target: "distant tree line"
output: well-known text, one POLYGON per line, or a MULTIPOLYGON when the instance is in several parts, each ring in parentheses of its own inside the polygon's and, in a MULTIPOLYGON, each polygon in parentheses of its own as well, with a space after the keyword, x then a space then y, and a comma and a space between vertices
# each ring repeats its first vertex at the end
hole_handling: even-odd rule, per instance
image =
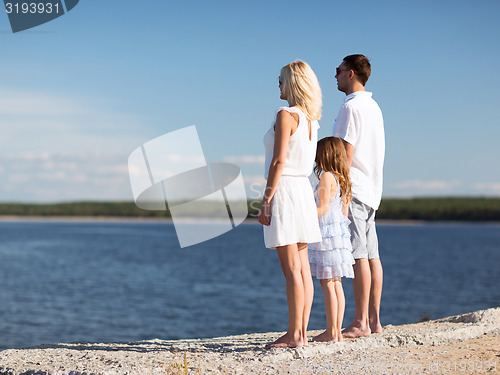
MULTIPOLYGON (((380 207, 377 213, 377 219, 392 220, 463 221, 500 221, 500 198, 425 198, 399 199, 387 198, 382 200, 380 207)), ((79 216, 102 217, 129 217, 170 218, 170 211, 151 211, 140 209, 132 202, 98 202, 85 201, 79 202, 44 204, 12 203, 0 203, 0 216, 79 216)), ((248 217, 257 218, 260 201, 248 201, 249 213, 248 217)), ((203 216, 208 216, 205 212, 203 216)))
POLYGON ((462 221, 500 221, 500 198, 414 198, 412 199, 383 199, 380 207, 377 213, 377 218, 381 219, 396 220, 422 220, 437 221, 441 220, 462 221))
POLYGON ((170 217, 169 211, 150 211, 141 209, 136 206, 134 202, 101 202, 83 201, 81 202, 58 203, 48 204, 9 203, 0 203, 0 215, 5 216, 81 216, 104 217, 156 217, 161 218, 170 217))
MULTIPOLYGON (((437 221, 500 221, 500 198, 443 198, 421 198, 405 199, 387 198, 383 199, 376 215, 376 219, 387 220, 414 220, 437 221)), ((254 208, 250 210, 252 215, 256 216, 260 203, 249 205, 254 208)))

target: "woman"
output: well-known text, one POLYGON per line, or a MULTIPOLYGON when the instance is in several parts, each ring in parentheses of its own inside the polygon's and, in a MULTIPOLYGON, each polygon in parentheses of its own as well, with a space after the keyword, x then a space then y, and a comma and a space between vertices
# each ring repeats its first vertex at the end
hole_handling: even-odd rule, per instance
POLYGON ((280 108, 277 114, 275 123, 265 135, 264 142, 266 153, 266 171, 267 183, 259 213, 259 222, 264 225, 264 237, 266 248, 276 248, 286 281, 286 287, 289 317, 288 332, 266 347, 299 347, 307 345, 307 328, 313 297, 313 286, 306 243, 322 241, 318 223, 316 206, 311 185, 308 178, 312 171, 316 152, 317 136, 319 126, 317 121, 321 116, 322 99, 318 80, 309 65, 301 61, 296 61, 282 67, 279 79, 280 98, 287 101, 289 106, 280 108))

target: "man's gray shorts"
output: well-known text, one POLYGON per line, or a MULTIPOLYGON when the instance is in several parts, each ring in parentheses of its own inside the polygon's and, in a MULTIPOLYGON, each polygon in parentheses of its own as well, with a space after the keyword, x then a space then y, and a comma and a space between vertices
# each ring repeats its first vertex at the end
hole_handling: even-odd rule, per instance
POLYGON ((351 239, 354 259, 359 259, 363 258, 368 259, 374 259, 379 258, 378 240, 375 223, 375 216, 376 210, 354 198, 353 198, 349 206, 349 212, 348 216, 351 223, 349 227, 351 231, 351 239))

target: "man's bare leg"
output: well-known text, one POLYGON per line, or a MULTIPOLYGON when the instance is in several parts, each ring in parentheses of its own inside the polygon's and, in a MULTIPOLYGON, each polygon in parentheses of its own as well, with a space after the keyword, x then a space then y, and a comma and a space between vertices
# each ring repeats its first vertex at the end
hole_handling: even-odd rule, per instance
POLYGON ((344 329, 342 333, 345 338, 353 338, 371 335, 371 330, 369 324, 369 305, 371 285, 371 272, 368 260, 369 259, 363 258, 361 259, 356 259, 353 267, 355 276, 353 280, 353 286, 355 298, 356 310, 354 319, 351 325, 345 329, 344 329))
POLYGON ((369 321, 371 333, 380 333, 383 329, 380 320, 380 307, 382 291, 383 279, 383 269, 379 258, 374 259, 370 259, 369 262, 371 274, 371 286, 369 304, 369 321))

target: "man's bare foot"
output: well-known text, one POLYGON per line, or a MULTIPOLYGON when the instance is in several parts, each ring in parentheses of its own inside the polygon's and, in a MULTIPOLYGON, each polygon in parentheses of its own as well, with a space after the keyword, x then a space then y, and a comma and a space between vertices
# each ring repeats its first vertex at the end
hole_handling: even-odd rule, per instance
POLYGON ((364 328, 357 326, 351 325, 342 331, 342 334, 344 338, 353 338, 369 336, 371 333, 371 331, 369 327, 364 328))
POLYGON ((337 335, 330 332, 328 332, 325 330, 326 331, 322 333, 314 337, 313 337, 312 341, 317 342, 322 342, 337 341, 337 335))
POLYGON ((267 344, 265 347, 266 349, 275 348, 290 348, 301 347, 303 346, 303 342, 302 338, 298 339, 294 339, 292 334, 287 333, 286 334, 279 338, 275 341, 272 343, 267 344))

